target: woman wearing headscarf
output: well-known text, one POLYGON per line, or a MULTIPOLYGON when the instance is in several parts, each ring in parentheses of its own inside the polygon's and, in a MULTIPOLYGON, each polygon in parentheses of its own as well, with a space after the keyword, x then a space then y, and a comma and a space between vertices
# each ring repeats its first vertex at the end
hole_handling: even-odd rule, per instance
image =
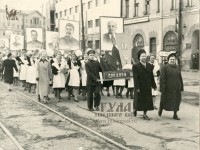
POLYGON ((167 111, 174 111, 173 119, 177 120, 181 120, 180 119, 177 114, 177 111, 179 111, 179 107, 181 102, 181 91, 183 91, 183 82, 181 74, 181 71, 178 65, 176 65, 176 54, 173 53, 169 55, 167 59, 168 60, 168 64, 164 65, 161 70, 160 81, 160 88, 161 96, 160 107, 158 113, 160 117, 162 114, 163 109, 167 111))
POLYGON ((143 111, 143 117, 145 120, 149 120, 149 118, 147 115, 147 111, 150 110, 154 110, 152 95, 152 88, 156 89, 156 86, 153 73, 153 66, 146 62, 146 53, 144 49, 138 51, 138 57, 139 61, 135 66, 134 64, 132 71, 133 69, 134 87, 135 87, 134 92, 134 101, 133 105, 134 111, 134 116, 138 115, 137 114, 137 111, 143 111))

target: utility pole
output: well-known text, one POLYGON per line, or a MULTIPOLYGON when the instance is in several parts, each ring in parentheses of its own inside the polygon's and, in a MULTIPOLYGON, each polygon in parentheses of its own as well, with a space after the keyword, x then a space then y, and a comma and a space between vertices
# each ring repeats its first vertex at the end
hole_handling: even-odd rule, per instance
POLYGON ((81 8, 81 18, 82 32, 82 47, 84 53, 85 51, 85 36, 84 29, 85 31, 84 24, 84 20, 83 9, 83 5, 82 0, 80 0, 81 6, 80 4, 81 8))
POLYGON ((176 51, 178 60, 179 67, 181 63, 180 60, 182 49, 182 0, 179 0, 179 6, 178 19, 179 17, 178 22, 178 42, 177 53, 176 51))

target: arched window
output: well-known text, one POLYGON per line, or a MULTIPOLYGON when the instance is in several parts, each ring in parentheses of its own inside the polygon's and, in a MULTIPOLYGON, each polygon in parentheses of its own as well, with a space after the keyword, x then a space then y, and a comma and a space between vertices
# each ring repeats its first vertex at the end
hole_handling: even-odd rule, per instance
POLYGON ((170 52, 168 51, 176 51, 177 49, 177 43, 178 45, 177 37, 173 31, 170 31, 166 33, 164 37, 164 43, 163 41, 164 47, 163 45, 164 51, 170 52))
POLYGON ((137 34, 134 39, 133 41, 133 45, 135 45, 138 49, 139 50, 144 48, 144 41, 142 35, 138 34, 137 34))

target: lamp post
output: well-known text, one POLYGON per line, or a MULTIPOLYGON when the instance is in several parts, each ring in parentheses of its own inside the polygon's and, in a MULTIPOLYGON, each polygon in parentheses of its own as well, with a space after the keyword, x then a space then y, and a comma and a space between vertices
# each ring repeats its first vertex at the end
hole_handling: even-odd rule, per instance
POLYGON ((179 67, 181 63, 180 60, 181 55, 180 57, 182 49, 182 0, 179 0, 179 11, 178 16, 179 20, 178 25, 178 43, 177 50, 176 54, 177 52, 178 61, 179 67))
POLYGON ((81 6, 80 4, 81 8, 81 19, 82 33, 82 47, 84 53, 85 51, 85 39, 84 26, 84 20, 83 9, 83 5, 82 0, 80 0, 81 6))

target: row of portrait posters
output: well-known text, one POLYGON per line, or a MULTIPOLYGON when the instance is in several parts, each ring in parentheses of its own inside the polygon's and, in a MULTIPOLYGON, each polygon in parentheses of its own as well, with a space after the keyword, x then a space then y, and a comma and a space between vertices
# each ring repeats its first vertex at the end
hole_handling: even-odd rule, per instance
MULTIPOLYGON (((100 17, 100 36, 101 50, 107 51, 110 55, 112 53, 113 49, 113 44, 118 50, 117 54, 118 53, 121 60, 116 60, 121 63, 122 63, 122 65, 126 63, 130 63, 132 55, 131 50, 133 48, 132 43, 132 39, 131 34, 126 34, 124 33, 123 18, 115 17, 100 17)), ((46 51, 52 54, 55 50, 65 50, 70 49, 75 50, 80 49, 80 44, 79 40, 80 36, 80 31, 79 22, 75 21, 63 20, 59 20, 59 25, 58 23, 59 31, 59 32, 46 31, 46 51)), ((42 28, 26 28, 26 46, 27 50, 30 50, 43 49, 44 45, 43 34, 42 28)), ((0 50, 5 44, 5 47, 10 47, 11 50, 17 50, 22 49, 24 45, 23 40, 24 42, 24 37, 20 35, 16 35, 11 33, 10 36, 10 43, 8 38, 2 38, 0 41, 0 50)))

